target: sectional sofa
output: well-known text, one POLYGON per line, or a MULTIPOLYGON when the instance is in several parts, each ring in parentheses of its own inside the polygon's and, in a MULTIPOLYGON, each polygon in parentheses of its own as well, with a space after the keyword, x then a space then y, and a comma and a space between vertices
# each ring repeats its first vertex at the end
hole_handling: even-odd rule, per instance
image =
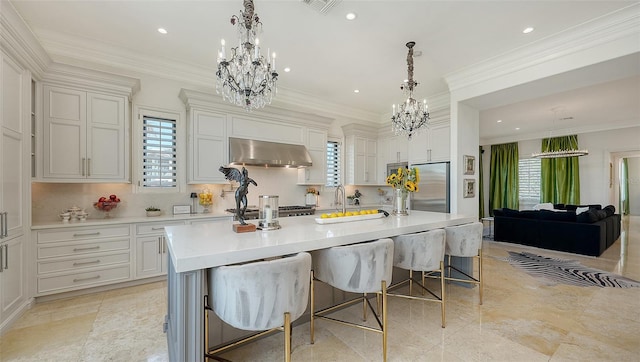
POLYGON ((592 256, 599 256, 619 238, 621 227, 621 219, 619 214, 615 214, 615 206, 609 205, 604 208, 599 205, 569 205, 555 204, 552 210, 524 210, 520 211, 505 208, 494 210, 494 240, 514 243, 542 248, 592 256))

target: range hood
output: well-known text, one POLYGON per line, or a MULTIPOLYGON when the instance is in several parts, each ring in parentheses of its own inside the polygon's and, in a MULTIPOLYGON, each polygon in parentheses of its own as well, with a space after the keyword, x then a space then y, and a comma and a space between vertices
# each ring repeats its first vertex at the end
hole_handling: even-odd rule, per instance
POLYGON ((301 145, 287 144, 272 142, 252 140, 229 137, 229 155, 230 165, 244 165, 255 166, 278 167, 286 167, 295 168, 312 166, 312 160, 305 146, 301 145))

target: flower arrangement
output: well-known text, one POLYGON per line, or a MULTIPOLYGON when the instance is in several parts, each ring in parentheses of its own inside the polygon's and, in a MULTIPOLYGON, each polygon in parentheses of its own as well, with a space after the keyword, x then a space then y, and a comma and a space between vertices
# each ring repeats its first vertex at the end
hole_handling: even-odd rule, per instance
POLYGON ((404 191, 413 192, 418 192, 418 184, 420 181, 420 177, 419 172, 417 168, 407 169, 409 168, 398 168, 397 173, 394 173, 388 176, 386 180, 386 183, 391 186, 395 189, 400 189, 404 191))
POLYGON ((313 187, 309 187, 306 189, 306 193, 309 194, 317 195, 315 194, 317 194, 317 190, 313 187))

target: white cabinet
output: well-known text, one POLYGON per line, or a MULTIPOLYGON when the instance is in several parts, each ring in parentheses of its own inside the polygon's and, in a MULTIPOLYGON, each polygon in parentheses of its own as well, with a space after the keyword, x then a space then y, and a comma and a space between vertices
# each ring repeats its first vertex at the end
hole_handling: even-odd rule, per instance
POLYGON ((410 164, 416 164, 430 162, 441 162, 450 160, 450 124, 433 126, 426 131, 413 136, 409 143, 409 151, 408 160, 410 164))
POLYGON ((166 242, 166 238, 164 234, 164 226, 183 225, 183 221, 167 221, 165 222, 158 222, 139 224, 136 225, 136 243, 135 278, 138 279, 161 275, 165 275, 167 271, 168 255, 166 242))
POLYGON ((377 140, 358 136, 348 136, 346 139, 346 183, 356 185, 373 185, 378 184, 377 165, 377 140))
POLYGON ((45 229, 36 231, 34 236, 36 240, 36 255, 37 281, 36 291, 37 295, 44 295, 81 289, 131 280, 131 241, 129 224, 107 226, 91 226, 45 229))
POLYGON ((128 181, 128 173, 129 143, 127 130, 128 116, 128 101, 126 96, 119 96, 87 91, 80 89, 43 85, 43 144, 41 156, 43 160, 43 181, 87 182, 92 181, 115 182, 128 181))
POLYGON ((388 164, 394 163, 407 162, 408 160, 408 152, 409 144, 406 136, 399 135, 397 136, 382 136, 378 138, 378 167, 377 169, 380 183, 384 183, 386 179, 386 168, 388 164))
POLYGON ((326 158, 327 136, 327 132, 323 130, 307 129, 307 136, 306 147, 311 157, 313 165, 310 167, 302 168, 298 170, 298 179, 297 183, 301 185, 324 185, 326 182, 326 158))
POLYGON ((190 108, 188 117, 189 123, 188 148, 187 156, 188 176, 188 183, 193 184, 214 183, 228 183, 225 179, 224 174, 219 171, 219 167, 228 164, 228 140, 226 136, 226 114, 190 108))
POLYGON ((7 321, 14 318, 26 300, 25 256, 25 208, 28 190, 28 176, 30 158, 25 140, 28 136, 29 115, 31 80, 28 72, 2 52, 0 56, 0 191, 0 327, 7 321))

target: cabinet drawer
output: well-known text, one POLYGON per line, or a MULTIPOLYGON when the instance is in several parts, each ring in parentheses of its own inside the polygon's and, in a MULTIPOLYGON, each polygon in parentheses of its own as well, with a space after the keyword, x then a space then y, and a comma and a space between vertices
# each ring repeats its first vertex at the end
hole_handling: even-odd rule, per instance
POLYGON ((99 267, 116 264, 126 263, 130 263, 130 253, 128 252, 106 255, 102 254, 88 257, 49 261, 41 261, 37 263, 38 265, 37 269, 39 274, 77 270, 83 270, 83 269, 99 267))
POLYGON ((81 255, 119 250, 130 250, 130 238, 126 239, 122 239, 103 241, 79 243, 66 243, 61 245, 49 246, 38 246, 38 259, 66 256, 81 255))
POLYGON ((136 225, 136 235, 153 234, 164 234, 164 226, 169 226, 184 225, 184 221, 169 221, 167 222, 159 222, 139 224, 136 225))
POLYGON ((123 226, 101 227, 93 227, 79 228, 60 230, 46 230, 37 232, 37 243, 45 243, 63 241, 94 239, 125 236, 130 236, 129 225, 121 225, 123 226))
POLYGON ((38 278, 38 293, 42 293, 59 292, 67 290, 81 289, 88 287, 124 281, 130 278, 130 264, 105 269, 87 271, 71 274, 38 278))

